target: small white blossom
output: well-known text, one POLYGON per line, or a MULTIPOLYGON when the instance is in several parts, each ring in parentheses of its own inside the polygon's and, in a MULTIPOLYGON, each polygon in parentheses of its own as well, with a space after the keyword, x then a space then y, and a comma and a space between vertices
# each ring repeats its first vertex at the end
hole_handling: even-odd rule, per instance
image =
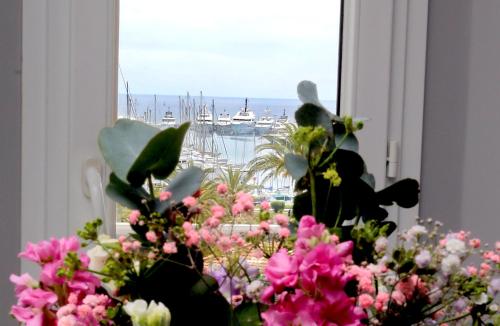
POLYGON ((139 299, 132 302, 129 302, 123 306, 125 311, 132 319, 133 326, 170 326, 171 316, 169 309, 162 304, 161 302, 157 304, 155 301, 151 301, 148 307, 147 302, 141 299, 139 299))
POLYGON ((377 253, 380 253, 386 250, 387 249, 388 241, 386 237, 381 237, 377 239, 375 243, 375 247, 374 248, 377 253))
POLYGON ((459 257, 457 255, 451 254, 450 254, 443 259, 441 263, 441 269, 444 275, 450 275, 458 270, 461 262, 459 257))
POLYGON ((488 302, 488 298, 487 294, 483 292, 479 295, 472 298, 472 301, 477 305, 482 305, 487 303, 488 302))
POLYGON ((452 238, 452 239, 447 240, 445 248, 449 253, 461 256, 465 255, 466 251, 466 247, 465 243, 461 240, 452 238))
POLYGON ((419 237, 427 234, 428 232, 427 228, 421 225, 413 225, 406 233, 406 240, 411 241, 411 240, 415 240, 419 237))
POLYGON ((431 261, 432 257, 429 251, 427 250, 421 250, 419 254, 415 256, 415 261, 416 265, 420 268, 424 268, 428 267, 431 261))

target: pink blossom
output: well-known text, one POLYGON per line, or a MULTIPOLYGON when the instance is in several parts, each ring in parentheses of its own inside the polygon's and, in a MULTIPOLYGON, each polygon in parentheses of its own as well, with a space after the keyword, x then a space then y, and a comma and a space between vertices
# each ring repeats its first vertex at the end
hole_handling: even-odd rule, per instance
POLYGON ((384 292, 379 292, 376 297, 376 300, 374 306, 377 311, 385 311, 387 308, 387 304, 389 300, 390 297, 388 293, 384 292))
POLYGON ((371 307, 374 303, 375 301, 373 297, 371 295, 367 294, 361 294, 358 298, 359 304, 363 309, 367 309, 371 307))
POLYGON ((278 233, 281 238, 288 238, 290 235, 290 230, 288 228, 284 227, 280 228, 280 229, 278 233))
POLYGON ((284 288, 287 287, 291 287, 295 286, 298 280, 298 268, 296 260, 292 257, 290 257, 285 249, 281 249, 273 255, 269 260, 267 265, 265 269, 265 276, 271 283, 278 293, 284 288))
POLYGON ((399 305, 403 305, 405 303, 406 299, 405 295, 400 291, 396 291, 398 290, 394 291, 393 291, 391 295, 391 299, 397 304, 399 305))
POLYGON ((261 236, 263 233, 264 232, 260 229, 257 229, 253 230, 249 230, 247 233, 247 237, 249 237, 249 238, 261 236))
POLYGON ((335 234, 331 235, 330 239, 333 244, 338 244, 340 241, 339 237, 335 234))
POLYGON ((185 197, 182 201, 185 206, 189 208, 194 207, 197 203, 197 199, 192 196, 187 196, 189 197, 185 197))
POLYGON ((228 192, 228 188, 227 184, 221 183, 217 185, 216 190, 220 195, 223 195, 227 193, 228 192))
POLYGON ((411 300, 415 294, 419 294, 424 297, 428 292, 424 282, 416 275, 412 275, 400 280, 396 285, 395 289, 400 292, 404 294, 406 300, 411 300))
POLYGON ((213 217, 209 217, 205 222, 206 225, 211 228, 215 228, 219 226, 220 224, 220 219, 213 217))
POLYGON ((186 241, 185 243, 187 247, 198 246, 200 241, 200 236, 198 232, 194 230, 191 230, 186 233, 186 241))
POLYGON ((269 232, 270 226, 268 222, 264 221, 262 221, 261 223, 260 221, 259 228, 265 232, 269 232))
POLYGON ((211 207, 211 208, 212 217, 219 219, 221 219, 225 214, 225 209, 223 206, 217 205, 215 205, 211 207))
POLYGON ((244 209, 243 205, 238 202, 233 205, 231 210, 232 214, 233 215, 237 215, 244 211, 244 209))
POLYGON ((141 215, 141 214, 139 210, 133 210, 129 215, 129 223, 133 225, 137 224, 141 215))
POLYGON ((137 250, 141 248, 141 242, 136 240, 132 242, 132 248, 133 250, 137 250))
POLYGON ((172 197, 172 193, 168 191, 164 191, 160 192, 159 196, 159 200, 161 201, 165 201, 171 198, 172 197))
POLYGON ((122 243, 127 240, 127 237, 124 235, 120 235, 118 239, 119 242, 122 243))
POLYGON ((29 274, 25 273, 19 276, 12 274, 10 276, 10 281, 15 284, 15 291, 16 295, 18 295, 22 292, 28 288, 34 288, 38 286, 38 282, 33 279, 29 274))
POLYGON ((469 275, 473 276, 477 275, 478 271, 478 269, 474 266, 471 265, 467 267, 467 271, 469 275))
POLYGON ((262 210, 267 211, 270 209, 270 203, 267 201, 263 201, 262 203, 261 201, 261 206, 262 210))
POLYGON ((288 217, 282 214, 276 214, 274 217, 276 223, 283 227, 284 227, 288 226, 289 222, 289 221, 288 217))
POLYGON ((153 243, 157 241, 158 241, 158 235, 157 237, 156 232, 152 231, 148 231, 147 233, 146 231, 146 240, 147 238, 149 242, 153 242, 153 243))
POLYGON ((325 228, 324 224, 317 224, 315 219, 314 217, 309 215, 304 215, 301 219, 299 223, 299 227, 297 233, 297 237, 300 238, 305 238, 309 239, 313 237, 315 237, 320 238, 323 233, 325 229, 325 228))
POLYGON ((479 248, 481 244, 481 240, 476 238, 475 239, 471 239, 469 242, 469 245, 474 248, 479 248))
POLYGON ((495 243, 495 247, 496 251, 500 251, 500 241, 498 241, 495 243))
POLYGON ((447 242, 447 239, 445 238, 441 239, 439 241, 439 246, 441 247, 445 247, 447 242))
POLYGON ((121 245, 123 252, 128 253, 131 251, 132 247, 132 242, 128 241, 126 241, 121 244, 121 245))
POLYGON ((225 236, 221 236, 217 242, 217 244, 222 251, 225 252, 229 251, 231 249, 232 243, 229 237, 225 236))
POLYGON ((216 240, 216 238, 210 231, 205 228, 202 228, 200 231, 200 235, 203 240, 204 241, 208 244, 214 244, 216 240))
POLYGON ((176 243, 172 241, 170 242, 165 242, 163 246, 163 252, 167 254, 172 254, 177 253, 177 250, 176 243))
POLYGON ((191 222, 185 221, 187 222, 184 222, 182 226, 185 233, 186 233, 193 230, 193 227, 191 222))
POLYGON ((60 243, 56 238, 51 238, 50 241, 42 241, 36 244, 29 242, 28 243, 25 251, 21 252, 17 257, 23 258, 41 264, 47 263, 55 260, 59 260, 61 257, 60 243))

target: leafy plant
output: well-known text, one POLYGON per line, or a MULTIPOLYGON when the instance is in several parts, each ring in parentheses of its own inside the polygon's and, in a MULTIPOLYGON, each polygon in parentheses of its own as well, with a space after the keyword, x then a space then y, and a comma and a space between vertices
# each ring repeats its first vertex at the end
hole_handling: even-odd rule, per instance
MULTIPOLYGON (((113 199, 125 207, 138 211, 145 224, 131 223, 136 238, 147 248, 153 245, 147 239, 148 225, 155 225, 167 236, 171 229, 179 226, 179 215, 184 220, 189 220, 189 213, 182 203, 183 198, 193 195, 200 187, 203 172, 198 167, 190 167, 179 172, 170 180, 166 190, 172 195, 166 200, 162 200, 154 194, 153 179, 164 180, 168 178, 178 164, 184 138, 190 123, 186 123, 177 128, 170 128, 162 131, 141 122, 129 120, 118 120, 113 127, 104 129, 100 132, 98 141, 103 157, 112 170, 105 192, 113 199)), ((179 246, 178 251, 165 260, 157 260, 151 267, 142 261, 138 272, 131 261, 129 270, 117 267, 116 271, 122 278, 124 283, 120 290, 120 295, 126 295, 133 299, 153 300, 164 303, 172 311, 172 325, 200 324, 204 323, 222 325, 226 324, 230 314, 230 309, 226 301, 217 291, 216 282, 211 282, 212 286, 203 287, 200 283, 206 283, 209 276, 203 274, 203 258, 200 249, 179 246)), ((126 262, 119 262, 119 266, 128 266, 126 262)))
POLYGON ((332 114, 323 107, 317 97, 316 87, 313 83, 305 81, 300 83, 298 87, 299 98, 305 103, 296 111, 295 117, 299 127, 293 138, 299 149, 285 156, 285 164, 289 173, 296 181, 295 189, 298 193, 294 199, 294 214, 297 218, 311 214, 319 221, 332 228, 344 240, 353 239, 352 232, 354 226, 344 226, 345 221, 355 220, 352 224, 356 225, 361 221, 372 221, 372 227, 376 230, 383 230, 387 233, 394 231, 395 227, 392 222, 385 222, 389 212, 382 207, 395 204, 408 209, 418 203, 419 185, 417 181, 412 179, 405 179, 377 192, 373 175, 369 174, 365 164, 358 152, 358 142, 354 133, 364 126, 361 122, 355 122, 349 117, 341 118, 332 114))

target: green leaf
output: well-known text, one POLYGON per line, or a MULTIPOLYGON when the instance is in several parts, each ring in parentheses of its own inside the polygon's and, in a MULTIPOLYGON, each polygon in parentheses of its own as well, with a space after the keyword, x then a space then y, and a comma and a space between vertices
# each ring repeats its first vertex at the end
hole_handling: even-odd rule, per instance
POLYGON ((115 201, 126 207, 133 209, 140 209, 143 205, 141 200, 148 198, 148 193, 141 187, 134 187, 125 182, 124 182, 113 173, 110 176, 110 181, 106 188, 106 192, 109 197, 115 201))
POLYGON ((298 96, 301 102, 306 103, 313 104, 320 107, 324 107, 323 106, 320 102, 318 96, 316 84, 310 81, 304 80, 306 81, 302 81, 298 84, 297 89, 298 96))
POLYGON ((173 203, 179 203, 186 197, 191 195, 196 192, 199 188, 202 180, 203 172, 200 168, 196 167, 190 167, 179 172, 169 184, 167 190, 172 193, 172 197, 168 200, 163 202, 157 202, 156 211, 162 215, 166 209, 170 208, 173 203))
POLYGON ((259 326, 262 324, 259 317, 258 303, 244 302, 237 307, 234 312, 238 321, 238 325, 243 326, 259 326))
POLYGON ((216 279, 209 275, 205 274, 193 285, 190 291, 190 295, 193 296, 202 296, 206 294, 217 290, 219 287, 218 283, 216 279))
POLYGON ((108 127, 101 130, 98 137, 98 143, 102 154, 106 162, 111 168, 115 175, 121 180, 126 181, 129 170, 145 146, 155 134, 157 134, 160 130, 144 123, 137 121, 123 119, 119 119, 113 127, 108 127))
POLYGON ((131 185, 139 186, 143 184, 148 177, 152 174, 156 179, 165 179, 173 172, 178 163, 184 138, 189 126, 189 122, 183 124, 178 128, 168 128, 155 135, 146 145, 132 165, 127 175, 127 179, 131 185))
POLYGON ((321 107, 317 106, 313 104, 306 103, 297 110, 295 114, 295 118, 299 126, 321 126, 327 131, 328 135, 333 135, 333 127, 331 119, 328 111, 321 107))
POLYGON ((304 176, 306 175, 308 168, 308 163, 306 158, 301 155, 289 153, 287 153, 284 158, 285 160, 285 165, 289 174, 296 180, 298 180, 304 176))

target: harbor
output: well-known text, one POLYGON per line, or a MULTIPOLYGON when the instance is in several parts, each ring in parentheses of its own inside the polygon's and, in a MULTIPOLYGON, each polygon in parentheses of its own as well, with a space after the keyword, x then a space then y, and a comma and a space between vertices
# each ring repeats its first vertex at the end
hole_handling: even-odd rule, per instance
MULTIPOLYGON (((139 120, 161 129, 176 127, 185 122, 191 122, 191 127, 186 136, 180 161, 181 166, 196 165, 214 174, 231 169, 248 173, 248 163, 258 155, 262 155, 267 152, 256 152, 256 146, 271 142, 278 138, 286 138, 287 124, 295 124, 293 113, 300 104, 299 100, 291 99, 263 99, 241 98, 207 97, 201 92, 196 96, 192 96, 188 93, 183 96, 142 95, 134 96, 124 94, 119 96, 119 117, 139 120)), ((259 173, 255 173, 249 182, 257 188, 253 191, 256 197, 268 200, 281 200, 288 204, 292 201, 293 183, 290 177, 276 176, 263 182, 264 176, 259 173)))

